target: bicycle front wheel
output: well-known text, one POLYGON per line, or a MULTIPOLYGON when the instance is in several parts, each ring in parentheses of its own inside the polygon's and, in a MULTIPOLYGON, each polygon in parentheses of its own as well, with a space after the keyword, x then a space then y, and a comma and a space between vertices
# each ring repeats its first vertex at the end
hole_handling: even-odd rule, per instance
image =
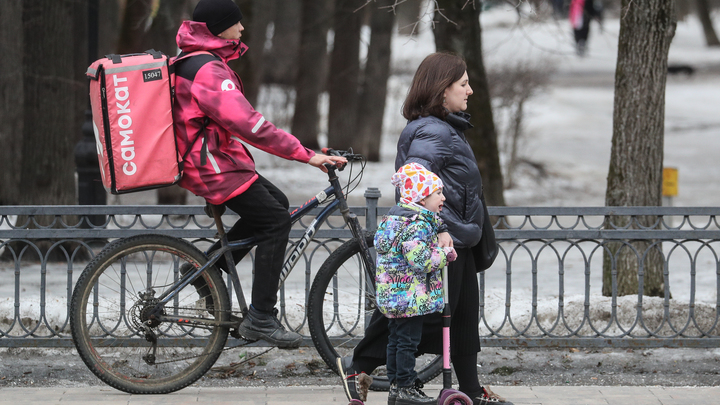
POLYGON ((159 235, 141 235, 120 240, 109 245, 90 262, 77 281, 72 297, 70 322, 73 340, 82 360, 97 377, 114 388, 133 394, 158 394, 172 392, 183 388, 199 379, 215 362, 223 350, 229 331, 228 327, 218 325, 218 321, 227 322, 230 318, 230 305, 226 287, 217 269, 212 267, 203 272, 199 278, 181 290, 165 305, 161 315, 174 320, 158 320, 150 315, 160 296, 191 269, 198 268, 207 262, 205 256, 191 244, 180 239, 159 235))
MULTIPOLYGON (((319 270, 313 282, 308 299, 308 326, 315 346, 322 358, 330 368, 337 372, 336 358, 352 354, 352 349, 363 336, 366 325, 376 308, 375 296, 374 267, 368 271, 362 259, 361 244, 356 238, 343 244, 328 257, 319 270)), ((419 379, 424 383, 439 375, 442 370, 442 357, 434 354, 422 356, 416 360, 416 369, 419 379)), ((373 373, 373 383, 370 389, 379 390, 388 390, 390 383, 384 373, 384 366, 373 373)), ((372 235, 365 235, 366 243, 372 249, 374 241, 372 235)))

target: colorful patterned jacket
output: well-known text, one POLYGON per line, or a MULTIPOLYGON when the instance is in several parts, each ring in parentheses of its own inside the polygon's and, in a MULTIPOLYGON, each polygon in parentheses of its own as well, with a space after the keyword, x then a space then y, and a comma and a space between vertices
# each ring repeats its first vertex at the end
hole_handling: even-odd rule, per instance
POLYGON ((378 308, 386 317, 393 318, 419 316, 436 312, 442 312, 443 307, 442 286, 442 269, 446 264, 446 253, 438 246, 437 229, 443 222, 436 214, 420 207, 400 203, 390 209, 389 213, 383 218, 375 235, 374 243, 377 251, 376 286, 376 295, 378 308))
POLYGON ((247 48, 237 40, 227 40, 213 35, 204 23, 184 21, 177 34, 177 44, 184 53, 203 51, 210 52, 222 59, 205 63, 191 80, 176 75, 175 91, 174 120, 179 153, 183 156, 188 148, 192 148, 184 163, 184 171, 180 185, 214 204, 220 204, 244 192, 257 178, 254 160, 243 142, 285 159, 307 163, 315 153, 301 145, 296 137, 276 127, 253 108, 244 95, 242 84, 237 74, 227 65, 228 61, 238 58, 247 48), (204 141, 193 142, 206 119, 209 120, 204 141), (201 150, 206 147, 207 162, 203 165, 201 150))

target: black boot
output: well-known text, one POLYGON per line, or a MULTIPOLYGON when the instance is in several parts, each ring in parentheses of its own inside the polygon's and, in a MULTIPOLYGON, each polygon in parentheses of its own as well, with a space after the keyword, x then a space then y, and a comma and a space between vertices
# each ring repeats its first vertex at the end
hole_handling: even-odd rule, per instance
POLYGON ((395 405, 429 405, 437 403, 437 399, 429 397, 420 389, 423 386, 419 384, 414 385, 409 387, 398 387, 398 391, 395 403, 395 405))
POLYGON ((286 330, 277 317, 277 309, 274 309, 272 313, 263 313, 250 306, 248 313, 238 328, 238 331, 245 339, 253 341, 258 340, 263 340, 279 348, 298 348, 302 340, 302 336, 295 332, 286 330))
POLYGON ((388 405, 396 405, 397 398, 398 394, 398 389, 397 384, 395 380, 394 379, 391 383, 389 390, 388 397, 388 405))

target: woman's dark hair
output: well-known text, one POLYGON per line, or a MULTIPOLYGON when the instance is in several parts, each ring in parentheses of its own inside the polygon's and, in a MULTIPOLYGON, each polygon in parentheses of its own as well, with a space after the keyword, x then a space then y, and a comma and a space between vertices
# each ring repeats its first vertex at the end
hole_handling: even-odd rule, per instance
POLYGON ((467 69, 467 65, 461 56, 455 54, 439 52, 427 56, 421 63, 416 72, 404 103, 402 112, 404 117, 409 120, 413 120, 430 115, 443 119, 450 113, 443 105, 443 97, 445 89, 462 78, 467 69))

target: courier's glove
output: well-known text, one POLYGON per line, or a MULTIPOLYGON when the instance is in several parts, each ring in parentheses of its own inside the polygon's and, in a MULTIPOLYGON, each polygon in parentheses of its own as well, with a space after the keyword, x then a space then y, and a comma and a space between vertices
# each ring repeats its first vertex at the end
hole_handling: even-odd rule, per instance
POLYGON ((443 249, 446 255, 448 263, 449 262, 451 262, 457 259, 457 254, 454 248, 452 247, 444 247, 443 249))

